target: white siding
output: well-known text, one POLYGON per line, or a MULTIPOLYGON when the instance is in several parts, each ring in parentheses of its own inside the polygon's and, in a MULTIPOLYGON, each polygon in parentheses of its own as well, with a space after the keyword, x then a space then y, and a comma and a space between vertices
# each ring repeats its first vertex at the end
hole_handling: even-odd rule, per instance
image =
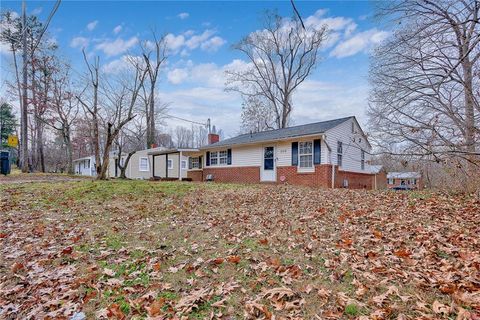
MULTIPOLYGON (((258 145, 252 145, 250 146, 244 146, 227 148, 221 148, 209 150, 210 152, 221 151, 229 149, 232 149, 232 165, 221 165, 209 166, 213 168, 230 167, 236 167, 257 166, 261 166, 263 155, 262 151, 264 146, 258 145)), ((205 167, 206 161, 206 152, 202 153, 203 162, 202 166, 205 167)))
MULTIPOLYGON (((370 155, 371 149, 356 122, 353 118, 341 124, 336 127, 329 130, 325 133, 326 137, 326 141, 331 148, 333 163, 337 165, 337 142, 340 141, 343 143, 343 147, 342 166, 339 168, 342 170, 355 172, 370 173, 370 169, 367 162, 370 160, 370 155), (365 170, 361 170, 361 149, 365 150, 365 170), (352 133, 352 123, 354 123, 355 129, 355 133, 352 133)), ((323 148, 322 153, 322 157, 329 157, 327 148, 323 148)))
POLYGON ((75 174, 77 174, 85 176, 95 176, 95 167, 94 156, 90 156, 92 157, 88 157, 79 159, 73 161, 74 169, 75 174))

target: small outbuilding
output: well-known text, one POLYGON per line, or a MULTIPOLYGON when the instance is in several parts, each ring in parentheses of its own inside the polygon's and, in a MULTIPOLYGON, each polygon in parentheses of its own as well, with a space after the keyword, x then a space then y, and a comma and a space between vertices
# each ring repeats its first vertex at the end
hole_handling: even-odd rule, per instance
POLYGON ((396 189, 415 190, 419 190, 423 189, 422 179, 422 175, 418 172, 389 172, 387 175, 387 189, 396 189))

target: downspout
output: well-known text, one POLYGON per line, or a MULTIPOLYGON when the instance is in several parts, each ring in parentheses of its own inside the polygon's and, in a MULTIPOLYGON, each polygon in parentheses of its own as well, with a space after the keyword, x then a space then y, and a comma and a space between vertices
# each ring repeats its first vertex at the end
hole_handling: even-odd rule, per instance
POLYGON ((332 150, 327 142, 325 133, 324 135, 323 133, 322 138, 323 140, 328 149, 329 153, 329 158, 332 169, 331 174, 331 188, 334 189, 335 187, 335 166, 333 162, 332 155, 332 150))

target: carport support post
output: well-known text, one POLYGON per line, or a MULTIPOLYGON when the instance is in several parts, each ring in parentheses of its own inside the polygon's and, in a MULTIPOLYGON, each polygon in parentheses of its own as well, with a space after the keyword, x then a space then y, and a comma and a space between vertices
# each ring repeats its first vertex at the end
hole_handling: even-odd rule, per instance
POLYGON ((165 178, 168 179, 168 154, 167 152, 165 156, 166 158, 165 164, 166 170, 166 174, 165 178))
POLYGON ((179 180, 182 181, 182 170, 183 172, 182 167, 182 151, 180 151, 179 154, 179 180))
POLYGON ((152 154, 152 178, 155 179, 155 159, 156 155, 154 154, 152 154))

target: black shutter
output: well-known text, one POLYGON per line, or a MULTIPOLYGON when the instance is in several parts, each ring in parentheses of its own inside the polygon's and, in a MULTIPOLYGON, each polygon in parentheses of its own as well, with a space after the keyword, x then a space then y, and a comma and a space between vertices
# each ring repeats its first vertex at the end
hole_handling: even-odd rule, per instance
POLYGON ((320 164, 321 162, 321 140, 319 139, 317 139, 313 141, 314 147, 314 164, 320 164))
POLYGON ((189 157, 188 164, 188 169, 192 169, 193 168, 192 163, 192 157, 189 157))
POLYGON ((291 160, 292 166, 297 166, 298 164, 298 142, 292 142, 292 158, 291 160))
POLYGON ((206 166, 210 166, 210 152, 207 151, 206 154, 206 166))
POLYGON ((227 149, 227 165, 231 165, 232 163, 232 151, 231 149, 227 149))
POLYGON ((202 162, 203 158, 202 156, 199 156, 198 160, 199 158, 199 169, 201 169, 203 164, 202 162))

